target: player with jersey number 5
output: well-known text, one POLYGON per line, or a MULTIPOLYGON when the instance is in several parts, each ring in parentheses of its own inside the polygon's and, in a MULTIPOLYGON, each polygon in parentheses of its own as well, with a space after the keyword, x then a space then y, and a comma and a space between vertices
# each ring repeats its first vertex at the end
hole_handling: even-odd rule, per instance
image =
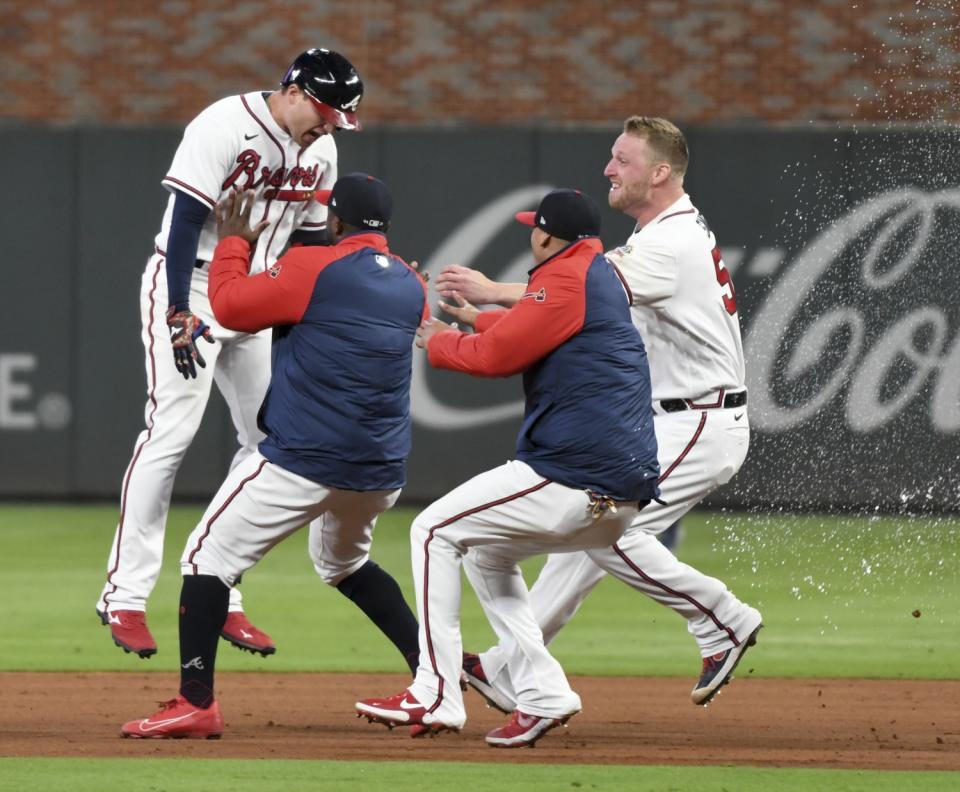
MULTIPOLYGON (((289 243, 325 244, 326 207, 312 199, 317 188, 330 188, 337 176, 337 150, 331 134, 337 129, 359 129, 356 111, 364 90, 357 71, 343 55, 324 49, 311 49, 298 56, 282 78, 280 91, 252 92, 225 98, 207 107, 188 125, 162 184, 170 193, 161 228, 142 279, 141 298, 142 339, 146 353, 147 398, 144 427, 122 481, 119 521, 107 564, 107 579, 95 608, 118 646, 145 658, 157 652, 157 646, 146 622, 146 603, 158 577, 172 489, 179 466, 198 429, 214 382, 225 399, 240 443, 231 465, 231 470, 249 456, 264 437, 255 420, 270 378, 270 333, 239 331, 220 326, 213 316, 207 294, 209 268, 217 241, 214 207, 234 191, 250 191, 254 197, 253 217, 265 227, 249 261, 252 275, 269 269, 289 243)), ((238 589, 233 588, 222 636, 239 648, 268 655, 276 650, 270 638, 247 621, 238 589)))
MULTIPOLYGON (((624 276, 632 294, 632 317, 648 349, 660 473, 660 499, 641 511, 623 537, 603 552, 551 555, 531 591, 532 606, 548 644, 557 634, 607 572, 681 615, 697 642, 702 656, 701 673, 690 695, 694 704, 706 705, 727 682, 761 627, 761 614, 732 594, 724 583, 677 560, 655 537, 738 471, 747 453, 749 438, 744 362, 735 292, 712 231, 683 188, 690 153, 681 130, 665 119, 635 116, 627 119, 603 174, 609 179, 608 204, 636 220, 636 228, 624 245, 605 254, 624 276)), ((469 324, 478 313, 470 303, 512 304, 524 294, 524 285, 494 283, 475 270, 456 265, 444 268, 437 280, 438 291, 453 303, 444 309, 469 324)), ((498 709, 508 712, 514 709, 516 684, 506 660, 511 648, 503 643, 482 654, 464 656, 464 671, 470 684, 498 709)), ((464 566, 471 581, 480 575, 468 555, 464 566)))

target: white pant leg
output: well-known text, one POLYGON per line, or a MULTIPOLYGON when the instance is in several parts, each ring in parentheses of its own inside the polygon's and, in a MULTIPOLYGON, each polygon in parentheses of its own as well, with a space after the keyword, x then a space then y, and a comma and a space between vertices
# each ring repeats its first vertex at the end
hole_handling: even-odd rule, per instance
POLYGON ((400 494, 400 489, 365 492, 338 490, 336 498, 331 498, 329 508, 310 523, 309 538, 309 553, 318 574, 328 585, 335 586, 362 567, 369 558, 372 536, 378 517, 393 506, 400 494))
MULTIPOLYGON (((529 593, 532 608, 543 636, 544 643, 548 646, 562 628, 573 616, 587 596, 606 574, 585 552, 551 554, 529 593)), ((503 641, 480 655, 485 675, 492 685, 507 697, 516 701, 516 694, 507 660, 509 652, 514 650, 509 641, 503 641)), ((465 558, 464 568, 472 585, 477 588, 475 565, 479 561, 477 552, 471 551, 465 558)))
POLYGON ((181 560, 183 575, 200 574, 217 576, 228 586, 233 585, 243 573, 256 564, 271 548, 309 522, 328 512, 332 515, 332 524, 350 525, 357 533, 367 536, 372 530, 372 523, 393 499, 393 492, 356 492, 324 487, 269 462, 255 451, 229 474, 188 539, 181 560), (370 522, 364 523, 357 517, 365 514, 370 522))
MULTIPOLYGON (((269 384, 271 371, 271 330, 266 330, 256 334, 247 334, 228 331, 216 324, 211 326, 223 347, 214 372, 214 380, 228 407, 237 435, 238 448, 232 459, 229 467, 231 471, 255 451, 264 434, 257 425, 257 417, 269 384)), ((230 612, 243 611, 242 596, 239 587, 231 587, 228 608, 230 612)), ((199 270, 195 277, 196 284, 206 294, 206 270, 199 270)), ((194 296, 191 303, 200 303, 199 299, 194 296)), ((203 305, 210 306, 207 300, 203 305)))
POLYGON ((760 623, 759 613, 736 598, 723 582, 681 562, 652 535, 631 528, 613 547, 587 551, 592 559, 609 572, 686 619, 689 632, 694 636, 704 657, 732 647, 748 636, 760 623))
POLYGON ((410 692, 429 709, 430 717, 452 726, 460 726, 466 718, 459 683, 462 650, 459 618, 461 594, 460 561, 469 548, 495 544, 500 562, 474 564, 484 609, 498 614, 494 628, 510 636, 530 667, 525 678, 553 685, 552 689, 524 689, 524 703, 534 712, 558 709, 558 702, 566 702, 560 715, 578 710, 580 703, 560 668, 544 647, 526 596, 518 593, 515 561, 541 552, 564 551, 603 546, 618 538, 637 510, 623 503, 617 513, 608 512, 596 520, 590 515, 588 494, 544 480, 523 462, 513 461, 475 477, 428 507, 414 522, 411 532, 413 571, 420 623, 420 666, 410 692))
POLYGON ((749 447, 749 428, 744 409, 718 409, 701 411, 687 411, 656 416, 655 423, 660 451, 661 473, 661 499, 667 504, 650 503, 637 517, 615 547, 590 551, 591 558, 610 573, 687 620, 688 629, 696 640, 704 657, 734 646, 760 623, 760 614, 736 598, 722 582, 680 561, 654 538, 716 488, 729 481, 742 465, 749 447))
POLYGON ((214 374, 215 382, 227 405, 237 434, 238 449, 231 461, 230 471, 254 451, 265 436, 257 424, 257 417, 270 381, 271 334, 269 330, 252 335, 246 335, 225 343, 214 374))
MULTIPOLYGON (((661 499, 665 504, 652 502, 639 513, 617 545, 630 564, 611 548, 594 551, 579 558, 569 555, 549 559, 531 591, 532 607, 548 644, 571 617, 602 576, 602 568, 688 620, 688 627, 704 657, 731 647, 759 624, 759 613, 737 599, 722 582, 680 562, 654 538, 715 489, 730 480, 744 462, 749 444, 749 428, 744 409, 722 409, 702 411, 687 411, 654 416, 661 473, 661 499)), ((514 696, 503 647, 495 647, 480 655, 484 670, 491 683, 507 697, 514 696)))
POLYGON ((165 316, 167 297, 164 257, 154 256, 149 261, 142 280, 141 297, 142 340, 145 348, 148 399, 145 408, 145 429, 139 436, 122 482, 120 516, 107 564, 107 581, 97 602, 97 610, 143 610, 160 572, 164 535, 174 480, 182 460, 199 427, 211 389, 220 346, 200 341, 207 368, 197 367, 197 378, 185 380, 175 367, 165 316))
POLYGON ((561 666, 544 648, 544 638, 530 608, 528 592, 520 569, 510 553, 510 545, 494 545, 470 549, 468 556, 472 559, 470 579, 481 605, 500 641, 503 664, 509 669, 512 697, 516 708, 527 714, 543 717, 564 717, 580 710, 580 698, 571 690, 561 666))

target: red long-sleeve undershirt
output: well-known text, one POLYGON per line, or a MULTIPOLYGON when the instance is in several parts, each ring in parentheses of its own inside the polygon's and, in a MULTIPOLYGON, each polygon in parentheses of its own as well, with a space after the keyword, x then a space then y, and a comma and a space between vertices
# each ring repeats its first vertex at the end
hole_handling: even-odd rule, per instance
POLYGON ((581 330, 585 317, 585 276, 591 262, 603 250, 599 240, 589 239, 574 245, 534 271, 523 297, 511 309, 482 312, 477 318, 475 334, 467 334, 454 330, 438 333, 430 339, 427 348, 430 363, 433 367, 460 371, 487 377, 504 377, 523 372, 581 330))

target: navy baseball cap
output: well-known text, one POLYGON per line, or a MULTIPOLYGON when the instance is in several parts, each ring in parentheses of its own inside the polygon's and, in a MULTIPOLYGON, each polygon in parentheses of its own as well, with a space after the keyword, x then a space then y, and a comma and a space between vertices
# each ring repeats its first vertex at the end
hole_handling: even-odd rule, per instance
POLYGON ((598 204, 588 195, 576 189, 557 189, 544 196, 536 212, 520 212, 516 214, 516 220, 525 225, 539 228, 552 236, 569 241, 600 235, 601 218, 598 204))
POLYGON ((315 199, 326 206, 346 223, 358 228, 384 232, 388 229, 392 213, 393 201, 388 189, 383 182, 368 174, 359 172, 353 172, 340 177, 335 183, 332 190, 319 190, 315 192, 315 199))

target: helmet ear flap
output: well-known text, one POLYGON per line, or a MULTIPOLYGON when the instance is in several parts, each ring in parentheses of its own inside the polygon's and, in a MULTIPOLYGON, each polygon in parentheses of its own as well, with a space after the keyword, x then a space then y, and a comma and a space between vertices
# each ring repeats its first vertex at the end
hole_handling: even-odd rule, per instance
POLYGON ((356 113, 363 95, 363 82, 353 65, 343 56, 333 51, 315 48, 306 51, 297 57, 288 69, 281 81, 281 86, 296 84, 310 99, 323 117, 337 128, 355 130, 360 128, 356 113))

